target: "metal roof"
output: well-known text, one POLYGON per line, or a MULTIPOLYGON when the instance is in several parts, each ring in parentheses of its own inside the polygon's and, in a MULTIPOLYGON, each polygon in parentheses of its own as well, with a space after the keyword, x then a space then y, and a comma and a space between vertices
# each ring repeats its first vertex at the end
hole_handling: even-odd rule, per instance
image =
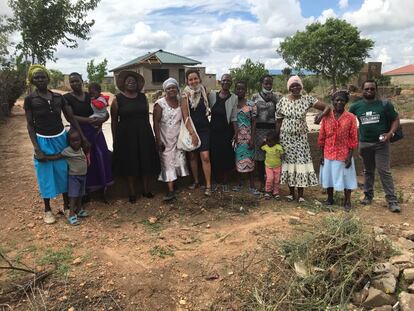
POLYGON ((151 64, 151 59, 156 59, 158 64, 169 64, 190 65, 194 65, 201 64, 201 62, 187 57, 178 55, 170 52, 165 51, 161 50, 161 49, 155 52, 149 52, 146 54, 138 57, 122 65, 110 70, 110 72, 117 71, 137 64, 144 63, 151 64))
POLYGON ((414 64, 410 64, 390 71, 385 72, 384 75, 410 75, 414 74, 414 64))

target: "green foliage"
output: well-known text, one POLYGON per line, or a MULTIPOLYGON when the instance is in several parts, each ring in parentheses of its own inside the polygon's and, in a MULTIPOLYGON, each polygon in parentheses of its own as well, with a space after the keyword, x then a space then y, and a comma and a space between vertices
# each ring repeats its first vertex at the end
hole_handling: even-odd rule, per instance
POLYGON ((152 248, 151 248, 149 252, 150 252, 151 256, 157 256, 164 259, 165 258, 168 256, 170 257, 174 256, 174 251, 170 248, 157 245, 152 248))
POLYGON ((113 84, 103 84, 102 87, 103 90, 107 92, 109 92, 113 94, 117 93, 117 89, 115 85, 113 84))
POLYGON ((315 77, 309 76, 307 76, 302 79, 303 87, 303 88, 307 94, 311 93, 315 87, 317 83, 314 78, 315 77))
POLYGON ((53 88, 58 88, 64 80, 64 75, 61 71, 52 69, 50 69, 50 86, 53 88))
POLYGON ((287 77, 290 77, 292 73, 292 68, 288 67, 286 67, 282 70, 282 74, 287 77))
POLYGON ((40 259, 36 260, 39 265, 53 265, 55 266, 57 271, 62 274, 66 274, 69 271, 70 267, 70 262, 73 258, 72 249, 70 248, 63 248, 58 250, 54 250, 50 248, 46 249, 43 255, 40 259))
POLYGON ((345 84, 351 76, 359 72, 363 66, 365 58, 369 56, 369 52, 375 43, 369 39, 361 39, 359 30, 355 27, 343 20, 328 18, 324 24, 317 22, 311 24, 307 26, 305 31, 299 31, 294 35, 285 39, 280 45, 278 52, 281 55, 288 65, 298 69, 306 69, 321 75, 330 80, 334 89, 341 84, 345 84))
POLYGON ((106 58, 100 63, 94 64, 94 60, 93 59, 89 62, 87 64, 87 71, 89 83, 93 82, 101 84, 104 78, 107 73, 107 64, 108 62, 106 58))
POLYGON ((260 80, 262 76, 268 74, 268 70, 265 67, 263 63, 258 62, 254 63, 251 59, 247 59, 245 63, 238 68, 231 68, 230 73, 232 76, 234 82, 238 81, 243 80, 247 82, 248 89, 248 93, 252 93, 261 90, 261 85, 260 80))
POLYGON ((8 48, 10 44, 9 37, 9 30, 6 24, 5 23, 4 17, 0 16, 0 64, 2 64, 6 61, 6 57, 9 53, 8 48))
POLYGON ((288 94, 287 85, 288 76, 282 75, 275 75, 277 76, 273 76, 273 88, 274 90, 283 94, 288 94))
POLYGON ((88 21, 84 21, 90 11, 96 8, 99 0, 79 0, 75 1, 67 0, 9 0, 9 5, 13 12, 13 17, 9 19, 9 25, 15 30, 20 32, 22 40, 16 47, 25 57, 29 57, 32 63, 38 63, 45 64, 47 60, 55 60, 54 54, 56 51, 56 45, 61 44, 70 48, 75 48, 78 46, 76 39, 88 40, 91 27, 94 25, 94 20, 88 21))
POLYGON ((391 85, 391 77, 389 76, 384 75, 380 74, 382 75, 376 79, 377 85, 380 86, 387 86, 391 85))

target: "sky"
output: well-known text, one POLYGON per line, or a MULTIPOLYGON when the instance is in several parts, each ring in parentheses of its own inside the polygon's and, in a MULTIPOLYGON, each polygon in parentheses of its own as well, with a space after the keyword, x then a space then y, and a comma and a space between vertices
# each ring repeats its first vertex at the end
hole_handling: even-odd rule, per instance
MULTIPOLYGON (((325 18, 334 17, 343 19, 360 29, 362 37, 369 38, 375 41, 375 47, 370 53, 370 60, 383 62, 383 72, 414 62, 414 19, 412 15, 414 11, 414 0, 238 0, 195 0, 191 1, 177 0, 101 0, 97 8, 87 16, 95 21, 88 41, 80 41, 78 49, 69 49, 59 45, 56 55, 58 61, 46 63, 48 67, 67 73, 75 71, 85 74, 87 62, 93 59, 97 62, 107 59, 109 70, 146 53, 160 49, 199 60, 209 73, 216 73, 218 77, 229 69, 240 66, 247 58, 264 63, 267 69, 283 69, 286 64, 276 51, 281 41, 299 31, 304 30, 307 24, 317 21, 324 22, 325 18)), ((0 14, 8 14, 7 0, 0 0, 0 14)))

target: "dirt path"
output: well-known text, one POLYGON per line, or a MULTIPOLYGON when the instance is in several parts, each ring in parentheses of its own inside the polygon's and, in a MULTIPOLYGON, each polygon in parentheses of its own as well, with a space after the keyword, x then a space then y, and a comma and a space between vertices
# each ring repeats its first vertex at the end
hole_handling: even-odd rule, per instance
MULTIPOLYGON (((134 206, 122 200, 114 200, 108 205, 97 202, 87 204, 92 215, 78 227, 69 227, 61 216, 55 225, 45 226, 42 221, 42 202, 38 194, 32 162, 32 149, 26 130, 24 116, 18 115, 0 124, 0 251, 6 252, 7 256, 42 270, 55 262, 61 271, 67 271, 66 277, 58 274, 45 283, 43 291, 33 295, 36 299, 23 298, 11 303, 15 310, 37 310, 32 306, 39 304, 38 310, 66 310, 73 306, 77 310, 209 310, 221 285, 231 284, 233 277, 242 271, 240 259, 245 253, 260 251, 263 242, 276 238, 283 238, 293 234, 295 226, 288 219, 292 216, 300 217, 302 223, 313 223, 319 215, 327 214, 312 200, 324 198, 319 188, 308 192, 309 203, 299 208, 295 203, 256 200, 246 195, 232 197, 217 195, 207 201, 200 192, 193 193, 182 190, 175 205, 166 205, 161 202, 162 195, 158 194, 154 200, 141 199, 134 206), (148 221, 149 217, 158 217, 154 225, 148 221)), ((389 213, 380 194, 374 206, 355 209, 354 213, 372 225, 381 226, 390 232, 399 228, 414 229, 414 212, 412 208, 414 187, 413 167, 394 169, 404 212, 399 215, 389 213)), ((0 281, 6 284, 18 279, 18 275, 1 272, 0 281)), ((54 209, 63 203, 59 198, 51 202, 54 209)), ((354 195, 356 202, 360 192, 354 195)))

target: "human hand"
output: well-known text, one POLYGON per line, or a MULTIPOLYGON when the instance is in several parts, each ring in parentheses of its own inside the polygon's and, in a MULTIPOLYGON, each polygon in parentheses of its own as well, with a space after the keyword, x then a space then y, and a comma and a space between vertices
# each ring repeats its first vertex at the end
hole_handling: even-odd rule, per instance
POLYGON ((385 133, 381 135, 380 134, 380 138, 383 138, 381 139, 380 140, 381 143, 385 143, 389 141, 390 141, 390 140, 393 135, 390 133, 385 133))
POLYGON ((345 168, 347 169, 351 167, 352 163, 352 157, 348 156, 345 160, 345 168))
POLYGON ((254 149, 254 143, 252 138, 251 137, 248 143, 249 147, 249 149, 254 149))
POLYGON ((199 142, 197 135, 193 134, 194 135, 191 135, 192 140, 192 144, 193 146, 197 146, 199 142))
POLYGON ((47 160, 47 156, 40 150, 35 150, 34 157, 36 159, 40 162, 46 162, 47 160))
POLYGON ((163 152, 165 150, 165 146, 162 142, 158 142, 157 145, 157 147, 159 152, 163 152))
POLYGON ((320 160, 320 165, 323 166, 324 164, 324 157, 321 157, 320 160))
POLYGON ((314 120, 314 124, 320 124, 320 121, 321 123, 323 117, 322 113, 323 112, 319 113, 315 116, 314 120))
POLYGON ((82 148, 85 154, 89 152, 90 150, 90 144, 88 140, 87 139, 83 139, 82 144, 82 148))

